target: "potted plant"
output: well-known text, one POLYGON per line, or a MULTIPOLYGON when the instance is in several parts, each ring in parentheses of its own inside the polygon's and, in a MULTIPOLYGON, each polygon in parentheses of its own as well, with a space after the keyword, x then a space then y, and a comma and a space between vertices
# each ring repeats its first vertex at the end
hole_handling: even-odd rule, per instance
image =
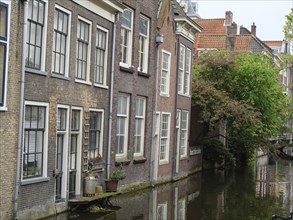
POLYGON ((113 171, 110 176, 110 179, 105 180, 106 192, 116 192, 119 180, 122 180, 126 178, 126 170, 120 164, 120 166, 113 170, 113 171))

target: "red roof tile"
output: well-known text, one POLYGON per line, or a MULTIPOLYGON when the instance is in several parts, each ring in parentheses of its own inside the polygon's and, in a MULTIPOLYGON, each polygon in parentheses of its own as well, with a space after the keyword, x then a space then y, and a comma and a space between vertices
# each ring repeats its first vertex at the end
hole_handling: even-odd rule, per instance
POLYGON ((203 29, 201 33, 202 34, 212 34, 219 35, 226 34, 226 30, 224 25, 225 19, 223 18, 218 18, 216 19, 198 19, 194 20, 197 24, 201 26, 203 29))
POLYGON ((196 49, 203 48, 208 49, 212 49, 225 50, 226 48, 226 35, 207 35, 201 34, 197 36, 196 49))
POLYGON ((269 47, 274 46, 281 47, 282 45, 282 41, 263 41, 266 45, 271 46, 269 47))

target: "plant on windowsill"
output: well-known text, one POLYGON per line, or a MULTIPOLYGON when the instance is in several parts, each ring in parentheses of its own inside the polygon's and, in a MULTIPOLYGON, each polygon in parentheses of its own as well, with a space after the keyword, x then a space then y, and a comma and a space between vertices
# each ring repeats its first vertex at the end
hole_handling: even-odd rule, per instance
POLYGON ((110 179, 105 180, 106 190, 106 192, 116 192, 119 180, 121 180, 125 179, 127 174, 125 169, 124 169, 122 165, 120 165, 120 166, 113 170, 113 171, 110 176, 110 179))

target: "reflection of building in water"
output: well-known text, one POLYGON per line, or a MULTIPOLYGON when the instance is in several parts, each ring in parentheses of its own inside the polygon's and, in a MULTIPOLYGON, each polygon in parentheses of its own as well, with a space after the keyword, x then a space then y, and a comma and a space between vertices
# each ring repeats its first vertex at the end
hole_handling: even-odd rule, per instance
POLYGON ((268 165, 256 166, 256 197, 258 197, 262 198, 268 196, 272 196, 276 197, 281 204, 285 204, 287 202, 291 201, 292 195, 292 177, 291 173, 292 173, 291 169, 288 169, 289 167, 280 166, 280 168, 277 164, 275 165, 268 165))

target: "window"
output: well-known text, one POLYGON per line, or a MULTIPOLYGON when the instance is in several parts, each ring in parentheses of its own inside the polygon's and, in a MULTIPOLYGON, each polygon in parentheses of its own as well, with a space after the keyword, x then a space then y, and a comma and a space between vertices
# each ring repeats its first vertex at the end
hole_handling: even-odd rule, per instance
POLYGON ((81 161, 80 162, 81 152, 81 136, 82 110, 76 107, 72 109, 71 114, 71 139, 70 152, 69 173, 69 198, 73 198, 77 195, 79 194, 80 188, 79 190, 80 182, 81 170, 79 169, 81 161))
POLYGON ((186 200, 187 199, 183 198, 179 200, 178 203, 178 214, 177 219, 180 220, 185 220, 186 218, 186 200))
POLYGON ((184 73, 185 53, 185 47, 182 45, 180 45, 180 49, 179 62, 178 79, 178 89, 179 93, 183 93, 183 85, 184 73))
POLYGON ((47 5, 47 1, 41 0, 29 0, 28 5, 28 12, 27 31, 26 54, 26 67, 32 68, 38 70, 44 70, 45 54, 45 44, 46 32, 45 34, 46 26, 47 5))
POLYGON ((123 94, 119 94, 118 97, 118 103, 117 122, 117 127, 116 142, 117 146, 116 151, 116 157, 126 157, 127 153, 128 136, 128 132, 129 112, 129 102, 130 98, 129 95, 123 94))
POLYGON ((148 56, 149 38, 149 19, 141 15, 140 17, 139 28, 139 48, 138 52, 139 64, 139 71, 146 72, 147 72, 148 68, 148 56))
POLYGON ((167 202, 165 203, 158 204, 157 209, 157 220, 166 220, 167 218, 167 202))
POLYGON ((130 67, 131 65, 132 49, 132 45, 133 25, 133 11, 127 8, 128 9, 124 9, 124 10, 121 17, 121 56, 120 65, 127 67, 130 67))
POLYGON ((108 32, 107 30, 100 27, 97 27, 96 38, 96 50, 95 69, 95 75, 94 80, 95 84, 100 85, 106 86, 107 66, 107 60, 108 36, 108 32))
POLYGON ((1 2, 0 3, 0 109, 1 111, 1 107, 5 107, 6 90, 7 74, 7 64, 8 56, 7 51, 8 43, 8 25, 9 27, 8 21, 9 23, 8 14, 8 5, 1 2))
POLYGON ((169 131, 170 117, 170 113, 162 113, 161 130, 160 148, 160 163, 168 163, 169 151, 169 131))
POLYGON ((186 51, 186 58, 185 69, 184 86, 184 91, 183 91, 185 95, 189 95, 190 93, 190 79, 191 63, 191 51, 192 50, 188 49, 186 51))
POLYGON ((77 30, 77 49, 76 78, 78 80, 85 81, 89 82, 89 75, 90 71, 89 67, 90 63, 90 52, 91 44, 90 46, 91 40, 90 42, 91 30, 91 22, 90 22, 83 18, 79 17, 78 21, 77 30))
POLYGON ((91 110, 90 113, 90 117, 89 136, 89 144, 88 155, 88 159, 93 159, 99 155, 99 154, 102 155, 103 131, 102 129, 103 121, 103 111, 101 110, 91 110))
POLYGON ((181 43, 180 48, 179 64, 178 69, 178 92, 179 94, 188 95, 190 94, 189 89, 190 91, 190 85, 191 59, 191 50, 187 48, 183 45, 181 43))
POLYGON ((163 51, 162 54, 162 65, 161 82, 161 95, 165 96, 169 96, 169 90, 170 72, 170 60, 171 54, 165 51, 163 51))
POLYGON ((68 142, 68 111, 69 107, 67 106, 58 105, 57 122, 57 137, 56 144, 57 142, 56 149, 55 167, 59 172, 55 176, 55 201, 57 202, 61 201, 62 198, 65 198, 66 194, 67 176, 67 163, 68 142))
POLYGON ((52 66, 52 72, 60 75, 68 77, 69 54, 70 40, 70 33, 71 15, 69 11, 60 7, 56 5, 55 9, 54 20, 54 32, 53 45, 52 66))
POLYGON ((180 157, 186 157, 187 155, 187 148, 188 138, 188 112, 186 111, 182 111, 181 114, 181 121, 180 138, 180 157))
POLYGON ((25 102, 25 115, 24 134, 23 157, 23 171, 22 175, 24 180, 39 177, 46 177, 47 163, 47 146, 48 124, 48 104, 37 103, 29 102, 25 102))
POLYGON ((138 96, 136 99, 136 106, 135 125, 135 139, 134 156, 142 156, 143 154, 144 146, 145 128, 145 124, 146 98, 138 96))

